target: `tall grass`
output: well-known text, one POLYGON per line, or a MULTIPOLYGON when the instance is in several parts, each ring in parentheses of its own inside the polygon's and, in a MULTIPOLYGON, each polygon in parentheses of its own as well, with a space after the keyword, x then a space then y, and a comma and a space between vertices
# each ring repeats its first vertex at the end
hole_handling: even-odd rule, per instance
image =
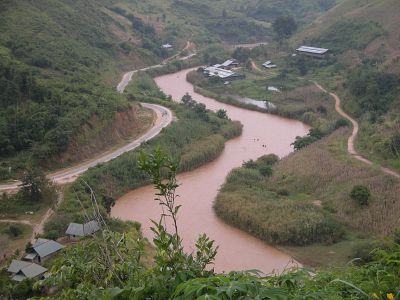
POLYGON ((228 223, 245 231, 270 244, 289 245, 305 245, 317 242, 333 242, 339 239, 343 234, 343 230, 339 224, 330 216, 320 208, 307 201, 289 199, 285 196, 279 196, 287 193, 280 190, 270 190, 264 189, 263 184, 265 179, 260 173, 258 169, 241 168, 232 171, 229 175, 225 184, 218 196, 214 204, 214 208, 218 216, 228 223))
POLYGON ((337 240, 343 233, 342 227, 346 230, 354 230, 373 238, 383 237, 394 232, 400 225, 398 214, 400 207, 400 180, 384 174, 379 170, 355 160, 347 154, 346 143, 349 129, 341 128, 326 138, 288 156, 277 163, 273 168, 273 175, 269 178, 262 179, 256 170, 239 169, 231 173, 216 200, 215 207, 217 214, 227 222, 248 232, 270 243, 302 245, 320 241, 331 242, 337 240), (371 203, 365 207, 361 207, 349 196, 354 185, 366 185, 372 193, 371 203))

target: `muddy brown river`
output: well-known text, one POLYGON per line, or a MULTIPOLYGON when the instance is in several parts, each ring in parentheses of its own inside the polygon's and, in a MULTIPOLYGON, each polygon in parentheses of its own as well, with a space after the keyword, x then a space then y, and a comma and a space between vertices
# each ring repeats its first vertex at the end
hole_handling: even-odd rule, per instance
MULTIPOLYGON (((256 159, 264 154, 274 153, 281 157, 286 156, 293 150, 291 144, 297 136, 301 136, 307 134, 309 128, 301 122, 287 119, 272 115, 243 109, 228 105, 195 93, 192 85, 186 81, 186 75, 191 70, 184 70, 177 73, 159 77, 155 79, 158 85, 165 94, 172 96, 174 100, 179 100, 187 91, 198 102, 204 103, 211 110, 225 109, 232 120, 239 120, 243 125, 243 135, 227 142, 223 153, 215 160, 193 171, 178 175, 180 202, 183 206, 180 211, 178 222, 180 235, 183 239, 185 251, 193 251, 195 241, 199 234, 205 233, 219 245, 218 254, 215 261, 215 270, 219 272, 225 271, 258 269, 265 273, 280 272, 293 262, 291 257, 244 232, 227 225, 215 215, 212 206, 219 189, 230 171, 250 159, 256 159)), ((112 216, 126 220, 134 220, 141 223, 143 234, 151 240, 153 235, 150 229, 150 218, 158 221, 161 211, 160 207, 154 200, 154 191, 151 185, 130 192, 119 199, 112 210, 112 216)))

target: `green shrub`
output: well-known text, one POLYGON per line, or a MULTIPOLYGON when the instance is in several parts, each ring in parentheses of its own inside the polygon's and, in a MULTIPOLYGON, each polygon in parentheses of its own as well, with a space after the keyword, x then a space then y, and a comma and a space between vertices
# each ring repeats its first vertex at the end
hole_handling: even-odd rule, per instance
POLYGON ((277 194, 280 196, 289 196, 290 193, 289 192, 287 189, 278 189, 277 194))
POLYGON ((264 165, 259 168, 259 170, 261 175, 265 177, 269 177, 272 176, 273 172, 272 167, 268 165, 264 165))
POLYGON ((4 231, 9 237, 14 238, 15 238, 19 236, 23 233, 22 229, 16 225, 11 225, 4 231))
POLYGON ((369 205, 371 198, 371 193, 367 186, 360 185, 355 185, 350 193, 350 197, 354 200, 360 205, 362 206, 366 206, 369 205))

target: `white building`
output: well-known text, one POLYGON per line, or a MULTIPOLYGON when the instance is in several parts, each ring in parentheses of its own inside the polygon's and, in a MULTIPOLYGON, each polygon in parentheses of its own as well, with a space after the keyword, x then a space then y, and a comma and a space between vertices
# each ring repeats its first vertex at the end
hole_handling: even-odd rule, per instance
POLYGON ((302 46, 296 50, 298 53, 312 57, 319 58, 324 58, 329 51, 329 49, 321 48, 306 46, 302 46))

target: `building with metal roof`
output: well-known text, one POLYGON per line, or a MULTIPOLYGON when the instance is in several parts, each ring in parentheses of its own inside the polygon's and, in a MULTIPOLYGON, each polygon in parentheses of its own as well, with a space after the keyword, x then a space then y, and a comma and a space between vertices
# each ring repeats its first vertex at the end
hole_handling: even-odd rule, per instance
POLYGON ((59 251, 65 247, 59 243, 52 240, 45 239, 39 238, 32 247, 34 251, 34 253, 30 253, 25 256, 24 259, 32 262, 36 261, 41 262, 45 260, 55 253, 59 251))
POLYGON ((239 64, 237 60, 235 59, 230 59, 228 60, 227 60, 220 65, 221 68, 225 69, 229 69, 234 68, 239 66, 239 64))
POLYGON ((162 46, 163 49, 172 50, 172 48, 173 48, 171 44, 168 43, 163 45, 162 46))
POLYGON ((296 50, 298 53, 313 57, 320 58, 324 58, 329 51, 329 49, 321 48, 306 46, 302 46, 296 50))
POLYGON ((12 279, 16 281, 21 281, 28 278, 31 279, 41 277, 47 270, 47 269, 41 266, 31 262, 22 261, 18 260, 12 260, 12 261, 7 271, 11 273, 12 275, 12 279))
POLYGON ((262 66, 269 69, 275 68, 278 66, 274 64, 270 61, 266 61, 266 62, 262 64, 262 66))
POLYGON ((77 237, 82 237, 90 235, 100 230, 100 226, 97 221, 93 220, 83 224, 75 223, 70 223, 67 229, 66 234, 70 236, 77 237))
POLYGON ((232 80, 243 79, 244 77, 244 75, 234 72, 233 71, 224 69, 219 67, 221 65, 212 65, 214 66, 210 66, 204 69, 204 74, 208 75, 210 77, 218 77, 226 81, 232 80))

